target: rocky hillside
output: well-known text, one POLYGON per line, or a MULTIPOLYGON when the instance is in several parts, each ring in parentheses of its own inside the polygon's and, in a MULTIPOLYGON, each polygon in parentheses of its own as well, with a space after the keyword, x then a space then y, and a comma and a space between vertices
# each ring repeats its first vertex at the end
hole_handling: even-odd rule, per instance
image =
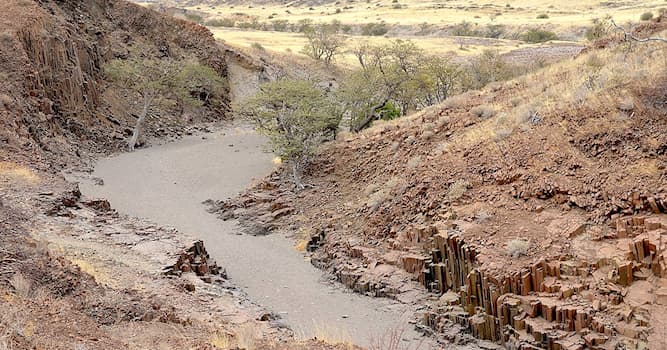
MULTIPOLYGON (((0 15, 0 114, 0 140, 3 157, 22 157, 23 161, 47 160, 61 166, 90 150, 99 151, 113 150, 124 146, 136 122, 135 107, 137 97, 121 89, 110 86, 105 79, 104 66, 109 61, 118 58, 140 57, 179 60, 195 60, 214 69, 222 77, 227 78, 227 69, 223 53, 208 30, 190 22, 175 20, 131 3, 118 0, 52 1, 6 0, 0 15)), ((183 115, 167 109, 153 111, 146 123, 146 136, 175 136, 183 132, 183 127, 193 121, 224 119, 227 112, 228 95, 214 96, 222 107, 208 108, 194 115, 183 115)))
MULTIPOLYGON (((213 69, 221 78, 228 78, 224 52, 204 27, 167 17, 122 0, 2 0, 0 17, 0 306, 0 349, 227 349, 231 348, 294 349, 348 349, 318 341, 295 341, 292 332, 275 324, 277 318, 251 302, 237 287, 227 282, 224 271, 209 258, 201 241, 192 246, 189 238, 181 232, 118 214, 106 200, 83 198, 77 186, 67 183, 60 174, 62 168, 89 164, 93 154, 123 149, 136 122, 138 96, 118 84, 110 84, 103 68, 113 59, 149 58, 154 61, 197 62, 213 69)), ((166 105, 151 109, 143 129, 147 139, 176 137, 190 126, 227 117, 229 91, 221 91, 212 102, 192 112, 166 105)))
MULTIPOLYGON (((343 283, 358 292, 425 304, 429 310, 421 315, 423 326, 450 340, 462 339, 451 329, 464 328, 475 337, 501 343, 513 349, 565 349, 664 348, 667 304, 667 186, 667 67, 667 44, 656 42, 630 45, 614 36, 572 59, 517 79, 451 98, 441 105, 397 121, 378 124, 360 135, 350 135, 326 148, 313 162, 306 180, 312 188, 295 194, 287 174, 278 173, 239 199, 217 203, 223 217, 240 217, 263 227, 298 229, 304 236, 314 264, 335 274, 343 283), (433 293, 428 300, 414 298, 424 289, 433 293)), ((635 36, 666 35, 666 19, 661 17, 636 29, 635 36)))

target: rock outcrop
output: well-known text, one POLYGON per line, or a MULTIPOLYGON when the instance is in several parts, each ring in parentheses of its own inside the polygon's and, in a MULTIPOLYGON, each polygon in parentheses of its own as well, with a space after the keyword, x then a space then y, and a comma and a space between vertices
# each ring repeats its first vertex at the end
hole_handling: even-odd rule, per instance
MULTIPOLYGON (((137 119, 130 113, 138 98, 107 83, 103 66, 112 59, 136 56, 177 60, 194 60, 211 67, 222 77, 228 77, 224 48, 220 47, 207 29, 194 23, 178 20, 122 0, 46 1, 9 0, 3 3, 3 10, 0 14, 0 75, 2 82, 0 86, 0 142, 7 153, 0 156, 27 161, 46 160, 58 168, 75 161, 89 151, 109 151, 121 148, 137 119)), ((229 93, 213 97, 219 102, 202 110, 202 115, 185 115, 164 109, 155 112, 145 126, 147 136, 178 136, 191 121, 221 120, 228 113, 229 93)))

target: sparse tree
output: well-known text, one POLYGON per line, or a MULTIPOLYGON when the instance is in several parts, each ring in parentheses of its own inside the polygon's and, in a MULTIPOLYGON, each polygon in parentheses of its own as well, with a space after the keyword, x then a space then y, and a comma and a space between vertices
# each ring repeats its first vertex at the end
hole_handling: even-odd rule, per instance
POLYGON ((139 95, 141 101, 139 114, 131 137, 127 144, 130 151, 134 150, 142 125, 150 111, 154 106, 165 102, 169 100, 176 101, 182 112, 184 106, 199 106, 211 103, 211 96, 219 94, 224 87, 225 81, 211 68, 191 62, 185 64, 169 60, 138 58, 118 59, 109 62, 105 67, 105 73, 110 79, 123 88, 130 89, 139 95))
POLYGON ((338 92, 338 97, 350 119, 350 130, 357 132, 369 126, 374 120, 385 119, 387 111, 394 108, 385 108, 390 104, 399 106, 403 115, 411 110, 442 101, 454 90, 460 71, 446 59, 427 55, 411 41, 397 40, 385 45, 372 45, 362 42, 353 48, 352 52, 357 58, 361 66, 360 70, 349 73, 338 92))
POLYGON ((238 110, 241 114, 253 121, 258 131, 269 138, 269 143, 272 150, 290 165, 297 190, 301 190, 305 188, 301 178, 302 171, 319 144, 321 144, 331 131, 336 129, 340 121, 341 117, 337 104, 328 97, 326 93, 317 87, 311 82, 304 80, 282 79, 262 85, 260 92, 246 101, 238 110))
POLYGON ((336 23, 330 24, 320 24, 308 26, 304 30, 304 34, 309 42, 303 47, 303 53, 316 60, 320 60, 329 65, 332 63, 336 56, 342 49, 346 39, 338 33, 340 25, 336 23))

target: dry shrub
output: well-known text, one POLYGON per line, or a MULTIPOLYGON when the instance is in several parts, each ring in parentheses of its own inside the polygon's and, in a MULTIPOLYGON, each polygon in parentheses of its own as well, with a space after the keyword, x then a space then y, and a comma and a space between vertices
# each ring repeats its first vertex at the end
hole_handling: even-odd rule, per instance
POLYGON ((448 194, 447 193, 448 198, 452 201, 455 201, 463 197, 463 196, 467 190, 470 186, 469 182, 465 180, 459 180, 455 182, 449 187, 448 194))
MULTIPOLYGON (((13 99, 9 96, 5 94, 0 94, 0 106, 4 106, 5 108, 9 109, 12 107, 13 103, 13 99)), ((0 79, 2 80, 6 80, 6 77, 1 76, 4 74, 0 73, 0 79)))
POLYGON ((494 131, 494 139, 495 141, 499 141, 505 139, 510 136, 513 132, 513 130, 508 128, 501 128, 494 131))
POLYGON ((450 117, 446 115, 445 116, 441 116, 437 121, 436 123, 438 128, 442 128, 446 126, 450 121, 450 117))
POLYGON ((391 191, 400 184, 404 182, 400 178, 394 177, 390 179, 383 185, 378 185, 372 184, 367 187, 366 191, 368 198, 366 205, 371 208, 371 212, 377 210, 386 200, 390 198, 391 191))
POLYGON ((464 95, 456 95, 451 97, 450 97, 443 102, 443 107, 450 109, 456 109, 461 108, 466 105, 467 101, 467 97, 464 95))
POLYGON ((421 156, 415 156, 408 160, 407 164, 407 168, 409 169, 413 169, 417 167, 422 161, 422 160, 421 156))
POLYGON ((621 100, 618 105, 618 108, 622 111, 628 112, 634 110, 635 106, 633 98, 629 97, 626 97, 621 100))
POLYGON ((14 289, 17 294, 23 297, 30 297, 32 294, 32 281, 20 273, 15 273, 10 280, 10 284, 14 289))
POLYGON ((240 328, 236 334, 236 339, 238 347, 242 349, 249 350, 253 350, 257 349, 258 337, 256 326, 252 322, 244 325, 240 328))
POLYGON ((496 113, 496 112, 493 106, 487 105, 480 105, 471 109, 471 111, 470 111, 474 116, 485 119, 493 117, 496 113))
POLYGON ((212 335, 212 336, 210 340, 210 344, 216 348, 222 350, 226 350, 231 348, 231 339, 230 334, 224 331, 219 331, 212 335))
POLYGON ((507 254, 515 258, 526 255, 531 244, 527 241, 522 239, 513 239, 507 243, 507 254))

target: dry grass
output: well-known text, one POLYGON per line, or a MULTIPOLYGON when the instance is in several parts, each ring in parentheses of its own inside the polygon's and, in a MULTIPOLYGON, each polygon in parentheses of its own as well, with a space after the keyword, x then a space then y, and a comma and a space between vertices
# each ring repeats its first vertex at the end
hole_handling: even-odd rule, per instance
MULTIPOLYGON (((603 111, 614 109, 620 112, 628 113, 637 107, 637 100, 626 90, 629 83, 655 87, 665 76, 658 73, 667 71, 667 51, 663 43, 634 44, 632 51, 628 51, 625 44, 619 46, 581 55, 575 59, 560 62, 509 82, 507 86, 519 86, 512 91, 513 96, 507 105, 497 106, 496 115, 478 123, 454 137, 449 143, 458 148, 465 148, 491 140, 500 141, 517 130, 529 128, 531 124, 540 123, 542 119, 579 107, 603 111), (522 105, 521 101, 531 101, 522 105)), ((623 127, 623 123, 598 123, 593 118, 581 132, 593 130, 602 131, 623 127)), ((462 108, 470 104, 471 98, 466 98, 462 95, 445 101, 442 106, 446 108, 462 108)), ((660 33, 664 37, 667 33, 660 33)))
POLYGON ((17 272, 11 278, 9 282, 12 287, 16 293, 20 296, 27 298, 31 297, 33 292, 33 285, 31 280, 26 277, 22 274, 17 272))
POLYGON ((24 166, 11 162, 0 161, 0 180, 8 180, 12 182, 20 180, 21 181, 35 184, 39 182, 40 180, 39 176, 34 172, 28 168, 24 166))
POLYGON ((394 327, 387 330, 382 336, 378 337, 372 336, 371 338, 369 350, 418 350, 423 349, 424 345, 423 341, 412 346, 408 345, 403 342, 403 336, 405 332, 403 328, 398 327, 394 327))
POLYGON ((295 250, 302 252, 306 250, 308 242, 308 240, 302 239, 303 240, 299 240, 295 246, 295 250))
POLYGON ((108 274, 99 269, 94 266, 88 261, 80 259, 70 259, 71 262, 79 267, 81 271, 91 276, 98 283, 107 285, 112 281, 108 274))
POLYGON ((322 341, 328 344, 337 345, 343 345, 353 350, 354 346, 351 336, 347 330, 339 328, 329 324, 317 324, 314 328, 314 338, 318 340, 322 341))
POLYGON ((217 332, 211 336, 210 343, 213 346, 217 349, 223 350, 227 350, 231 348, 231 335, 224 331, 219 331, 217 332))
POLYGON ((255 324, 251 323, 247 323, 242 326, 239 329, 236 333, 236 340, 237 346, 241 349, 249 350, 253 350, 258 349, 259 337, 258 330, 255 324))

